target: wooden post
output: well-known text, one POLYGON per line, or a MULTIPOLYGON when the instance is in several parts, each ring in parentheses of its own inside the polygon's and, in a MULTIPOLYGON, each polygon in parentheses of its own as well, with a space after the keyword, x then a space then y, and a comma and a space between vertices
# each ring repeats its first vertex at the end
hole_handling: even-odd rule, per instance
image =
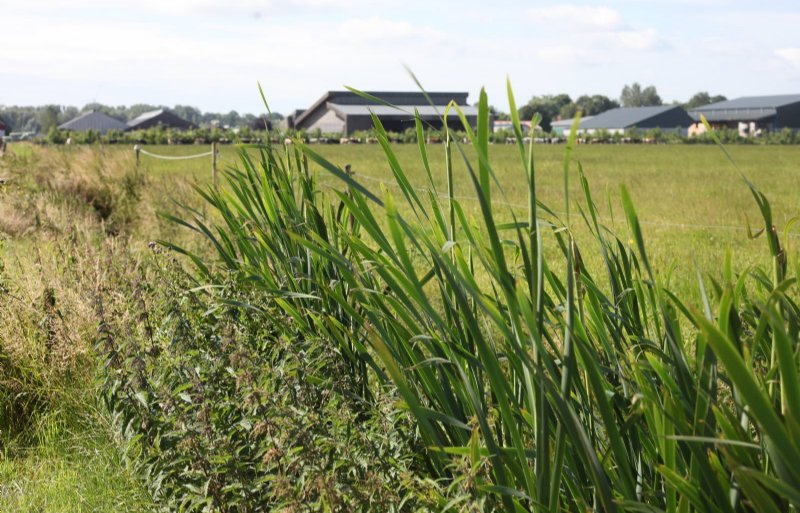
POLYGON ((217 143, 212 141, 211 146, 211 151, 212 153, 211 157, 212 167, 211 171, 212 175, 212 184, 215 189, 218 187, 217 178, 217 143))
POLYGON ((139 168, 140 160, 140 152, 141 148, 137 143, 134 147, 135 157, 136 168, 138 169, 139 168))

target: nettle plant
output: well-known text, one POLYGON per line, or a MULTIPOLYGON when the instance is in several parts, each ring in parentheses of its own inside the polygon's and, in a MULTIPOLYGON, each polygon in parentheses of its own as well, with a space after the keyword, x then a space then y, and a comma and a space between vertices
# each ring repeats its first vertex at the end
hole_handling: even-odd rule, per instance
MULTIPOLYGON (((620 192, 630 234, 622 240, 602 225, 581 166, 571 161, 576 129, 566 145, 563 172, 565 203, 561 217, 537 199, 535 145, 526 146, 510 84, 507 95, 520 158, 520 180, 528 189, 527 215, 520 220, 494 197, 503 186, 496 182, 489 153, 489 108, 485 92, 480 95, 477 129, 468 128, 465 145, 443 129, 447 190, 439 192, 428 157, 424 122, 415 114, 419 155, 427 177, 425 193, 412 186, 377 116, 373 116, 376 135, 399 192, 375 192, 298 140, 289 147, 261 146, 257 160, 243 148, 239 168, 228 171, 224 188, 200 190, 212 213, 191 212, 179 222, 206 237, 217 253, 212 260, 189 254, 204 281, 215 286, 215 270, 224 269, 238 278, 229 286, 258 291, 273 308, 259 313, 276 326, 289 325, 327 341, 338 351, 360 397, 368 403, 386 383, 395 386, 426 445, 427 474, 448 484, 455 497, 445 510, 477 505, 491 511, 679 511, 683 512, 796 511, 800 505, 800 413, 798 263, 781 244, 767 198, 745 179, 761 212, 774 268, 734 272, 729 259, 720 265, 722 279, 698 278, 701 304, 694 305, 671 292, 650 265, 640 223, 628 191, 620 192), (480 216, 471 219, 453 192, 453 159, 463 160, 480 216), (346 191, 322 191, 308 162, 340 180, 346 191), (567 190, 576 173, 583 190, 582 206, 574 207, 567 190), (592 234, 592 242, 579 248, 573 233, 578 223, 592 234), (598 251, 602 265, 589 269, 581 256, 598 251), (546 257, 545 247, 557 247, 556 256, 546 257)), ((464 127, 470 126, 462 112, 454 105, 464 127)))

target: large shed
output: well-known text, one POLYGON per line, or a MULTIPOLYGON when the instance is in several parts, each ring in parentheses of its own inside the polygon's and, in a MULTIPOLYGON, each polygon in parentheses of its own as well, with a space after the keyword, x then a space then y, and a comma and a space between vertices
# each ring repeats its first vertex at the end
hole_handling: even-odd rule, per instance
POLYGON ((126 131, 128 127, 124 122, 98 111, 90 111, 62 124, 58 128, 62 130, 78 132, 85 132, 91 130, 104 135, 110 130, 126 131))
POLYGON ((127 126, 131 130, 143 130, 161 125, 166 128, 170 128, 180 130, 186 130, 196 128, 196 125, 184 119, 165 109, 159 109, 150 112, 146 112, 128 122, 127 126))
MULTIPOLYGON (((563 119, 554 121, 551 122, 551 130, 555 135, 562 136, 569 136, 574 122, 574 118, 567 119, 563 119)), ((594 116, 585 116, 580 119, 578 129, 579 131, 583 124, 594 118, 594 116)))
MULTIPOLYGON (((464 114, 468 124, 473 127, 477 125, 477 108, 467 104, 467 92, 437 92, 425 94, 421 92, 368 92, 367 94, 381 101, 369 100, 350 91, 329 91, 310 107, 290 120, 296 130, 304 129, 308 132, 318 130, 324 133, 339 133, 349 135, 358 130, 367 130, 373 127, 371 112, 377 116, 387 131, 401 132, 415 126, 414 115, 415 109, 426 125, 435 128, 442 128, 442 119, 447 105, 452 101, 458 105, 464 114)), ((456 111, 452 108, 448 114, 448 126, 454 129, 464 129, 456 111)))
POLYGON ((694 121, 682 107, 674 105, 664 106, 632 107, 615 108, 607 111, 580 122, 580 131, 592 134, 600 130, 604 130, 610 133, 623 133, 627 130, 636 129, 648 130, 657 128, 666 131, 674 131, 685 132, 694 121))
POLYGON ((693 133, 702 133, 704 129, 699 117, 703 115, 712 127, 717 128, 725 127, 737 129, 741 135, 746 136, 753 135, 757 136, 764 132, 778 131, 784 128, 800 129, 800 94, 742 97, 736 99, 719 102, 692 109, 690 112, 696 123, 692 128, 693 133))

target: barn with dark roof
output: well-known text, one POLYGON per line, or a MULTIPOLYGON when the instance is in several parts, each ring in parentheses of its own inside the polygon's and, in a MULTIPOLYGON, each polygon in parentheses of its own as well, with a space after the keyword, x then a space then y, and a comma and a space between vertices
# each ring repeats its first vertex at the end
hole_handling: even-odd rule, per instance
POLYGON ((777 131, 787 128, 795 130, 800 129, 800 94, 742 97, 736 99, 719 102, 692 109, 690 112, 696 123, 692 130, 698 134, 705 130, 699 121, 702 114, 713 128, 719 128, 724 127, 737 129, 741 135, 759 135, 763 132, 777 131))
POLYGON ((109 130, 114 130, 125 131, 129 127, 122 121, 97 111, 89 111, 69 121, 62 124, 58 128, 62 130, 78 132, 85 132, 91 130, 105 135, 109 130))
POLYGON ((142 130, 154 127, 161 126, 178 130, 186 130, 196 128, 196 125, 184 119, 165 109, 156 110, 144 113, 132 120, 128 122, 127 126, 131 130, 142 130))
MULTIPOLYGON (((373 126, 371 112, 377 116, 387 131, 401 132, 415 126, 414 117, 415 110, 419 112, 420 117, 429 127, 442 128, 442 120, 446 106, 452 101, 459 105, 470 126, 477 126, 477 108, 467 104, 467 92, 437 92, 425 94, 421 92, 368 92, 367 94, 380 101, 370 100, 349 91, 329 91, 307 109, 291 117, 288 124, 298 130, 314 131, 318 129, 324 133, 339 133, 348 135, 360 130, 370 130, 373 126)), ((451 109, 448 113, 448 126, 454 129, 463 129, 462 124, 455 110, 451 109)))
POLYGON ((593 133, 600 130, 604 130, 610 133, 623 133, 627 130, 634 129, 648 130, 657 128, 666 131, 685 131, 694 121, 682 107, 673 105, 665 106, 631 107, 622 107, 609 110, 580 122, 579 128, 581 132, 593 133))

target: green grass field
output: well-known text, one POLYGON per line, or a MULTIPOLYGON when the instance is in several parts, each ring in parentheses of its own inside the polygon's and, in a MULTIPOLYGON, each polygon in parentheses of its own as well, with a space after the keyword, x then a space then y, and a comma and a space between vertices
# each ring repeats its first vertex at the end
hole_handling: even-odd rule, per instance
MULTIPOLYGON (((623 236, 627 229, 619 200, 620 186, 628 186, 643 224, 647 244, 657 270, 664 274, 674 266, 674 284, 695 289, 696 269, 715 273, 727 250, 732 252, 735 268, 769 263, 764 238, 748 239, 747 225, 759 221, 758 210, 747 187, 740 178, 737 167, 766 194, 772 204, 777 228, 781 233, 800 212, 796 197, 800 186, 800 148, 771 146, 733 146, 729 150, 737 165, 732 165, 718 147, 700 145, 578 145, 573 154, 570 196, 573 205, 583 203, 577 172, 580 163, 589 181, 594 199, 601 206, 602 222, 623 236)), ((392 184, 392 175, 382 151, 378 145, 319 145, 311 148, 339 166, 350 163, 357 177, 373 191, 380 191, 381 182, 387 183, 388 190, 400 193, 392 184)), ((500 186, 492 197, 495 202, 507 203, 508 211, 524 217, 527 190, 517 148, 510 145, 496 145, 490 148, 491 161, 500 186)), ((564 145, 536 145, 535 150, 538 194, 543 202, 557 212, 564 212, 563 181, 564 145)), ((158 160, 142 155, 142 167, 153 178, 207 181, 211 174, 210 158, 176 161, 158 160)), ((426 178, 416 145, 406 144, 392 147, 415 186, 425 187, 426 178)), ((455 191, 467 212, 477 216, 478 208, 463 161, 454 154, 456 176, 455 191)), ((432 167, 440 194, 446 193, 443 145, 434 145, 429 148, 432 167)), ((167 155, 190 155, 207 151, 206 147, 162 147, 147 147, 150 152, 167 155)), ((222 146, 219 164, 221 169, 237 163, 236 147, 222 146)), ((800 228, 795 227, 785 241, 791 250, 800 235, 800 228)), ((333 187, 341 186, 336 180, 320 170, 321 181, 333 187)), ((573 219, 573 227, 580 242, 582 233, 580 219, 573 219)), ((467 154, 477 166, 471 148, 465 148, 467 154)), ((113 151, 132 152, 131 148, 113 148, 113 151)))

